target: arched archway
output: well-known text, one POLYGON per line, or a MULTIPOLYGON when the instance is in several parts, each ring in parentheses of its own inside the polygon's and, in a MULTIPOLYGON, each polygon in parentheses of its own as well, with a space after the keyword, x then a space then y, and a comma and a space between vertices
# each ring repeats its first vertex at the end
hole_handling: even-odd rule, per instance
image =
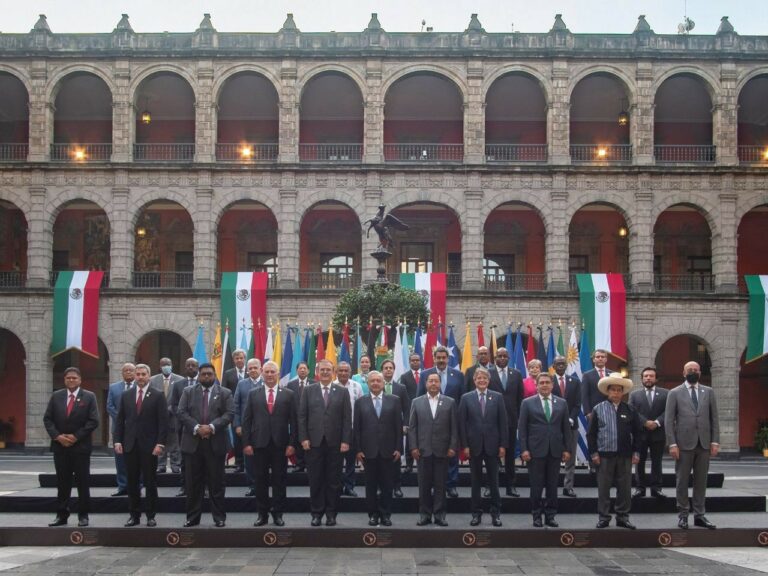
POLYGON ((109 282, 110 258, 110 222, 105 212, 93 202, 82 200, 76 200, 66 204, 59 212, 53 226, 53 245, 51 285, 55 285, 55 276, 61 270, 97 270, 106 271, 103 286, 107 286, 109 282))
MULTIPOLYGON (((575 275, 586 273, 616 273, 627 274, 629 270, 628 226, 624 216, 615 206, 599 203, 592 203, 584 206, 575 213, 569 225, 569 269, 571 288, 576 289, 575 275)), ((625 286, 630 284, 625 279, 625 286)))
POLYGON ((217 238, 217 260, 218 272, 256 271, 268 273, 272 287, 276 284, 278 272, 277 245, 278 222, 271 210, 259 202, 246 200, 233 203, 224 211, 218 225, 217 238))
POLYGON ((710 163, 715 161, 715 149, 713 142, 712 98, 705 82, 700 76, 687 73, 680 73, 667 78, 659 87, 655 95, 654 108, 654 155, 657 163, 710 163))
POLYGON ((159 200, 146 204, 139 212, 134 231, 134 268, 132 276, 132 286, 138 288, 192 288, 194 264, 194 226, 189 213, 178 203, 165 200, 159 200))
POLYGON ((82 162, 110 161, 112 152, 112 95, 109 88, 103 79, 93 73, 81 71, 67 75, 60 81, 54 103, 53 142, 50 156, 52 161, 82 162))
POLYGON ((739 447, 750 449, 754 447, 754 437, 757 430, 759 421, 768 419, 768 355, 746 364, 746 349, 740 359, 739 386, 739 447))
POLYGON ((768 73, 751 78, 744 86, 739 94, 737 111, 738 117, 738 155, 741 163, 759 163, 768 164, 768 118, 765 113, 765 103, 768 98, 768 73))
POLYGON ((768 205, 763 205, 754 208, 745 214, 739 223, 737 231, 737 269, 739 289, 742 293, 746 293, 745 275, 768 274, 768 263, 765 257, 764 245, 765 241, 765 232, 768 228, 768 205))
POLYGON ((0 109, 2 113, 0 117, 0 161, 23 161, 27 159, 29 138, 29 96, 25 85, 14 75, 0 70, 0 109))
POLYGON ((24 444, 26 440, 26 414, 27 398, 26 375, 26 353, 23 344, 16 334, 6 329, 0 328, 0 395, 4 399, 0 404, 0 422, 5 423, 0 428, 0 439, 11 445, 18 444, 24 444))
POLYGON ((153 74, 144 79, 136 90, 134 105, 136 110, 134 155, 134 160, 143 161, 193 161, 195 149, 195 97, 192 88, 184 78, 174 72, 162 71, 153 74))
POLYGON ((26 282, 27 264, 27 222, 23 212, 16 205, 0 199, 0 287, 9 288, 24 286, 26 282))
POLYGON ((654 274, 656 290, 662 292, 710 292, 714 290, 714 278, 712 271, 711 231, 707 220, 696 207, 682 204, 678 204, 667 209, 660 214, 654 226, 654 274))
POLYGON ((164 357, 171 358, 173 371, 178 374, 182 373, 185 361, 192 356, 192 350, 189 344, 185 339, 175 332, 167 330, 155 330, 142 336, 136 347, 135 363, 143 363, 149 366, 152 374, 159 374, 159 360, 164 357))
POLYGON ((711 371, 712 363, 707 343, 702 339, 694 335, 680 334, 668 339, 659 348, 655 357, 655 366, 657 370, 658 384, 664 388, 672 389, 684 381, 683 368, 686 363, 690 361, 698 362, 701 368, 701 383, 710 386, 711 382, 711 371))

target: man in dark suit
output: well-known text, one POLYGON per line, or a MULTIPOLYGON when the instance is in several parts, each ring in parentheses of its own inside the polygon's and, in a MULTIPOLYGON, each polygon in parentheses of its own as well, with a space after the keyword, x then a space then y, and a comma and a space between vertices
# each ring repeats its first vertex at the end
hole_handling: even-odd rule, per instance
MULTIPOLYGON (((445 346, 438 346, 433 353, 434 367, 421 372, 417 396, 425 395, 426 391, 426 382, 430 374, 438 374, 441 381, 440 394, 452 398, 457 407, 464 390, 464 376, 460 371, 448 366, 449 352, 445 346)), ((458 498, 458 456, 453 456, 450 460, 446 487, 448 496, 452 498, 458 498)))
POLYGON ((598 383, 600 379, 613 373, 605 367, 608 359, 608 352, 601 349, 595 349, 592 359, 594 368, 583 373, 581 386, 582 396, 582 405, 585 416, 589 419, 594 406, 604 401, 604 397, 598 388, 598 383))
POLYGON ((418 463, 419 505, 420 516, 417 525, 424 526, 434 521, 438 526, 448 526, 445 517, 446 512, 445 487, 449 460, 455 457, 458 450, 458 431, 455 401, 450 397, 440 393, 441 387, 440 375, 436 372, 431 372, 426 383, 427 393, 413 400, 411 410, 408 433, 413 457, 418 463))
POLYGON ((552 363, 555 371, 553 394, 566 400, 569 413, 569 421, 572 433, 568 452, 574 456, 565 462, 563 488, 562 494, 567 497, 577 497, 574 488, 576 452, 579 434, 579 416, 582 405, 581 382, 575 375, 569 375, 565 373, 568 365, 567 359, 562 356, 557 356, 552 363))
MULTIPOLYGON (((121 369, 122 380, 110 384, 107 399, 107 411, 110 417, 111 423, 110 430, 114 441, 115 422, 117 417, 121 395, 133 386, 135 375, 135 365, 131 363, 125 363, 121 369)), ((125 460, 123 455, 115 452, 114 457, 115 461, 116 473, 117 491, 111 496, 123 496, 127 495, 127 476, 125 460)))
POLYGON ((506 488, 506 496, 519 497, 516 487, 515 466, 515 451, 517 439, 519 409, 523 399, 523 381, 521 373, 517 370, 509 366, 509 354, 506 348, 502 347, 497 349, 494 368, 489 370, 490 378, 489 389, 502 394, 507 413, 508 431, 508 443, 509 449, 505 458, 506 488))
MULTIPOLYGON (((385 360, 382 364, 382 375, 384 379, 384 393, 394 395, 399 398, 402 411, 402 421, 405 423, 402 431, 402 435, 407 435, 407 424, 410 414, 411 399, 408 395, 406 387, 393 379, 395 370, 395 363, 391 360, 385 360)), ((402 472, 401 461, 397 460, 392 462, 393 472, 393 495, 397 498, 403 498, 402 485, 402 472)), ((401 436, 401 441, 398 451, 402 453, 403 447, 403 439, 401 436)))
POLYGON ((308 470, 310 492, 311 526, 321 525, 321 518, 325 513, 327 526, 335 526, 340 495, 343 454, 349 450, 352 439, 352 417, 350 396, 346 388, 333 383, 335 371, 332 363, 326 359, 316 363, 320 382, 306 387, 301 398, 298 417, 299 439, 303 449, 308 470))
MULTIPOLYGON (((169 401, 169 411, 174 414, 176 421, 176 431, 178 444, 180 446, 183 433, 183 427, 178 418, 178 408, 183 392, 186 388, 194 386, 197 382, 199 363, 195 358, 188 358, 185 362, 185 367, 183 379, 174 383, 169 401)), ((180 450, 181 484, 181 488, 175 497, 186 497, 186 482, 184 477, 186 473, 185 458, 183 451, 180 450)))
POLYGON ((402 432, 403 428, 401 400, 397 395, 383 393, 384 381, 382 374, 376 371, 370 371, 367 380, 370 394, 364 396, 356 401, 354 411, 354 435, 357 461, 364 465, 366 488, 366 503, 369 516, 369 526, 376 526, 380 523, 384 526, 391 526, 391 507, 393 491, 393 477, 391 473, 392 462, 398 463, 398 473, 402 446, 402 432), (379 491, 381 496, 376 496, 379 491))
MULTIPOLYGON (((243 434, 242 423, 250 392, 255 388, 263 384, 261 377, 261 363, 259 359, 253 358, 246 362, 246 377, 239 381, 233 395, 234 399, 234 417, 233 426, 235 434, 235 444, 242 441, 243 434)), ((244 468, 248 489, 245 494, 246 497, 252 497, 256 495, 256 487, 253 457, 244 454, 244 468)))
POLYGON ((481 502, 482 468, 486 467, 491 498, 490 512, 493 525, 497 527, 502 525, 500 518, 501 506, 498 477, 499 459, 504 458, 509 447, 508 420, 503 398, 500 393, 488 390, 490 375, 487 369, 478 365, 473 372, 473 390, 464 394, 459 405, 458 414, 459 437, 464 452, 463 457, 470 460, 471 480, 472 485, 471 498, 472 517, 470 524, 475 527, 480 524, 483 511, 481 502))
MULTIPOLYGON (((400 383, 405 386, 409 401, 413 400, 416 396, 417 391, 420 378, 421 366, 421 358, 418 354, 412 353, 409 357, 409 370, 403 373, 400 378, 400 383)), ((410 414, 410 402, 409 403, 409 407, 404 413, 404 424, 406 428, 405 457, 405 461, 406 465, 404 471, 406 473, 413 473, 413 457, 412 459, 407 433, 407 427, 410 414)))
POLYGON ((45 429, 50 437, 57 480, 57 513, 54 521, 48 526, 60 526, 68 524, 69 504, 73 479, 76 484, 78 495, 78 526, 84 527, 89 525, 90 497, 90 458, 92 450, 92 433, 99 425, 99 415, 96 396, 91 392, 81 388, 81 375, 79 369, 71 367, 64 370, 64 380, 65 388, 55 391, 50 398, 43 418, 45 429))
POLYGON ((170 400, 175 382, 185 379, 182 376, 173 372, 173 366, 170 358, 164 357, 159 360, 160 372, 150 378, 149 385, 163 393, 168 404, 168 431, 166 437, 165 450, 158 460, 158 473, 165 473, 167 469, 166 461, 170 459, 170 466, 172 473, 177 474, 181 472, 181 458, 178 440, 178 435, 176 418, 170 406, 170 400))
POLYGON ((286 503, 286 491, 287 457, 294 455, 297 442, 297 404, 295 395, 290 389, 278 387, 279 368, 275 362, 269 361, 264 364, 262 373, 263 385, 253 388, 248 396, 241 425, 244 455, 249 459, 253 459, 253 467, 255 475, 255 492, 257 516, 254 526, 258 527, 266 524, 271 509, 274 525, 284 526, 283 515, 286 503), (272 489, 272 501, 270 504, 269 491, 270 485, 272 489))
POLYGON ((478 366, 484 367, 488 370, 492 370, 493 366, 489 349, 485 346, 481 346, 477 349, 476 358, 476 364, 468 368, 465 373, 465 391, 468 392, 474 390, 474 373, 478 366))
MULTIPOLYGON (((293 391, 298 405, 300 404, 301 398, 307 386, 314 383, 309 374, 309 370, 307 362, 301 361, 297 365, 297 376, 286 383, 285 387, 293 391)), ((305 451, 299 447, 296 451, 295 458, 295 467, 294 472, 303 472, 306 468, 305 455, 305 451)))
POLYGON ((652 496, 659 498, 665 498, 662 489, 662 459, 666 440, 664 426, 664 420, 668 391, 663 388, 657 386, 657 373, 654 367, 645 367, 641 374, 643 389, 632 391, 629 397, 629 404, 641 415, 644 429, 642 434, 639 461, 636 467, 636 489, 632 497, 644 497, 646 493, 646 488, 650 486, 652 496), (651 459, 651 471, 650 478, 646 477, 645 466, 649 450, 651 459))
POLYGON ((197 384, 184 389, 178 408, 178 418, 183 428, 181 444, 182 451, 185 455, 185 479, 187 487, 186 520, 184 527, 198 526, 201 517, 204 492, 204 487, 208 486, 212 515, 216 527, 224 527, 226 518, 224 507, 225 488, 224 483, 225 455, 231 446, 227 429, 233 420, 234 410, 232 395, 228 389, 216 383, 215 370, 210 363, 200 365, 197 384))
POLYGON ((557 491, 559 470, 561 461, 566 461, 572 456, 568 451, 571 433, 567 405, 563 399, 555 397, 551 394, 553 387, 552 376, 545 371, 537 376, 537 394, 522 401, 519 422, 519 435, 522 461, 528 462, 533 523, 534 527, 542 527, 542 513, 544 514, 546 526, 559 527, 555 519, 557 511, 557 491), (542 499, 542 491, 545 491, 546 499, 542 499))
MULTIPOLYGON (((221 385, 230 390, 234 398, 238 383, 247 377, 246 362, 247 354, 245 350, 237 348, 232 353, 232 359, 235 366, 228 369, 223 373, 221 385)), ((234 451, 236 468, 236 472, 247 472, 243 455, 243 448, 240 435, 234 434, 234 451)))
POLYGON ((135 386, 122 395, 115 427, 115 451, 125 456, 128 479, 129 512, 130 516, 124 526, 131 527, 140 524, 141 508, 141 488, 142 482, 146 492, 146 510, 147 526, 152 527, 156 526, 155 516, 157 508, 158 497, 156 475, 158 457, 162 454, 165 447, 168 419, 168 410, 165 396, 161 391, 149 386, 150 370, 146 364, 138 364, 135 370, 135 386))

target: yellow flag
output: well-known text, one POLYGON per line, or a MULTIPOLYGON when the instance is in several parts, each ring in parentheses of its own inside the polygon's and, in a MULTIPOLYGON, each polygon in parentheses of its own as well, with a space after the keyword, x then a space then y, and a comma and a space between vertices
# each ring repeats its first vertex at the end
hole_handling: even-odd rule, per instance
POLYGON ((271 360, 275 362, 280 370, 282 364, 282 353, 281 332, 279 320, 274 329, 274 348, 271 360))
POLYGON ((463 349, 462 354, 462 361, 461 368, 462 372, 466 372, 473 364, 472 359, 472 355, 471 332, 470 322, 467 322, 466 325, 465 340, 463 349))
POLYGON ((334 339, 333 324, 329 323, 328 341, 325 352, 325 359, 331 361, 334 366, 338 365, 337 364, 337 352, 334 339))
MULTIPOLYGON (((491 349, 492 359, 495 359, 497 351, 497 340, 495 330, 495 325, 492 325, 491 330, 491 349)), ((510 351, 507 352, 510 353, 510 351)))
POLYGON ((222 378, 223 359, 222 352, 221 329, 220 322, 217 326, 211 359, 211 364, 214 366, 217 379, 221 382, 222 378))

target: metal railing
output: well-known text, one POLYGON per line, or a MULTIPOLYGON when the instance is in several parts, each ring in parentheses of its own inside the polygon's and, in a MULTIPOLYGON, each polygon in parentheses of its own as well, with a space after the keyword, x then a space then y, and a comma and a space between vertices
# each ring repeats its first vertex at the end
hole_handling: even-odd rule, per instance
POLYGON ((217 161, 226 162, 238 162, 242 163, 261 162, 275 162, 278 158, 279 147, 277 143, 264 143, 260 144, 242 143, 216 143, 216 157, 217 161))
POLYGON ((194 160, 195 147, 194 143, 173 144, 159 143, 138 143, 133 145, 133 157, 134 161, 155 162, 181 161, 190 162, 194 160))
POLYGON ((487 144, 485 148, 486 162, 491 163, 518 162, 536 162, 540 163, 547 162, 548 156, 548 144, 487 144))
POLYGON ((654 155, 656 163, 714 163, 716 159, 716 146, 712 145, 654 145, 654 155))
POLYGON ((463 162, 464 156, 464 144, 437 144, 425 143, 423 144, 384 144, 384 157, 386 162, 422 162, 426 163, 445 162, 463 162))
MULTIPOLYGON (((629 292, 631 291, 632 283, 632 278, 630 273, 623 273, 624 286, 626 291, 629 292)), ((569 274, 569 284, 570 290, 574 291, 578 291, 578 283, 576 278, 577 274, 569 274)), ((601 272, 592 272, 588 274, 597 274, 601 272)))
POLYGON ((50 145, 50 161, 55 162, 90 163, 93 162, 107 162, 111 160, 112 150, 112 143, 67 144, 55 143, 50 145))
MULTIPOLYGON (((60 271, 49 271, 49 286, 54 287, 58 278, 60 271)), ((109 287, 109 272, 105 270, 102 279, 101 288, 105 288, 109 287)))
POLYGON ((572 162, 583 163, 626 163, 632 161, 632 145, 628 144, 615 145, 586 144, 588 145, 570 145, 570 155, 572 162))
MULTIPOLYGON (((452 291, 461 290, 462 286, 462 273, 447 273, 446 276, 446 280, 447 290, 452 291)), ((390 283, 396 284, 400 285, 400 273, 388 273, 387 277, 390 283)))
POLYGON ((357 273, 352 273, 348 274, 344 273, 338 274, 334 273, 312 272, 306 273, 299 273, 299 287, 306 289, 349 289, 359 287, 361 283, 361 274, 357 273))
POLYGON ((495 292, 504 292, 509 291, 513 292, 542 291, 546 290, 546 274, 504 274, 502 275, 486 275, 484 278, 484 286, 485 290, 495 292))
POLYGON ((13 270, 15 271, 0 271, 0 289, 17 288, 24 287, 26 283, 26 272, 19 271, 13 270))
POLYGON ((711 274, 656 274, 654 277, 654 286, 656 291, 661 292, 692 292, 705 293, 714 292, 715 288, 715 275, 711 274))
POLYGON ((741 164, 763 164, 768 165, 768 147, 756 145, 738 145, 738 157, 741 164))
POLYGON ((27 143, 0 143, 0 162, 19 162, 26 161, 28 156, 29 146, 27 143))
POLYGON ((337 163, 358 162, 362 161, 363 147, 362 143, 315 143, 311 144, 299 144, 299 158, 301 162, 328 162, 337 163))
MULTIPOLYGON (((269 273, 268 277, 268 281, 267 288, 269 289, 273 289, 278 287, 278 273, 269 273)), ((217 289, 221 287, 222 279, 222 272, 217 272, 215 280, 215 288, 217 289)))
POLYGON ((189 271, 132 271, 131 283, 132 287, 144 289, 163 289, 186 288, 192 288, 193 284, 193 272, 189 271))

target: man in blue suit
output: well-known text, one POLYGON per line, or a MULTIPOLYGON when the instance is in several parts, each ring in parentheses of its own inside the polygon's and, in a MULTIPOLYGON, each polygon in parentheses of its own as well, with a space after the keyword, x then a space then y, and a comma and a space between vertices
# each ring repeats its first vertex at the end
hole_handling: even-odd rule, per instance
MULTIPOLYGON (((449 352, 445 346, 437 346, 433 352, 434 367, 426 370, 421 371, 417 393, 417 397, 426 394, 426 383, 430 374, 439 374, 441 382, 440 394, 450 397, 458 405, 464 392, 464 376, 462 372, 448 366, 449 352)), ((450 458, 448 477, 446 484, 447 495, 452 498, 458 498, 457 486, 458 482, 458 456, 450 458)))
MULTIPOLYGON (((242 438, 244 434, 242 424, 246 407, 248 403, 248 398, 251 390, 263 384, 261 376, 261 361, 255 358, 251 358, 245 366, 247 377, 237 382, 234 394, 234 414, 233 427, 237 438, 242 438)), ((244 455, 244 470, 249 488, 245 495, 247 497, 256 497, 256 486, 254 466, 254 456, 244 455)))
MULTIPOLYGON (((125 363, 122 367, 122 380, 110 384, 108 393, 107 404, 107 410, 110 416, 110 427, 113 438, 115 434, 115 426, 121 400, 123 393, 131 389, 133 385, 135 377, 135 365, 131 363, 125 363)), ((115 460, 117 485, 117 491, 111 496, 126 496, 128 493, 127 469, 124 454, 118 454, 116 451, 114 456, 115 460)))

